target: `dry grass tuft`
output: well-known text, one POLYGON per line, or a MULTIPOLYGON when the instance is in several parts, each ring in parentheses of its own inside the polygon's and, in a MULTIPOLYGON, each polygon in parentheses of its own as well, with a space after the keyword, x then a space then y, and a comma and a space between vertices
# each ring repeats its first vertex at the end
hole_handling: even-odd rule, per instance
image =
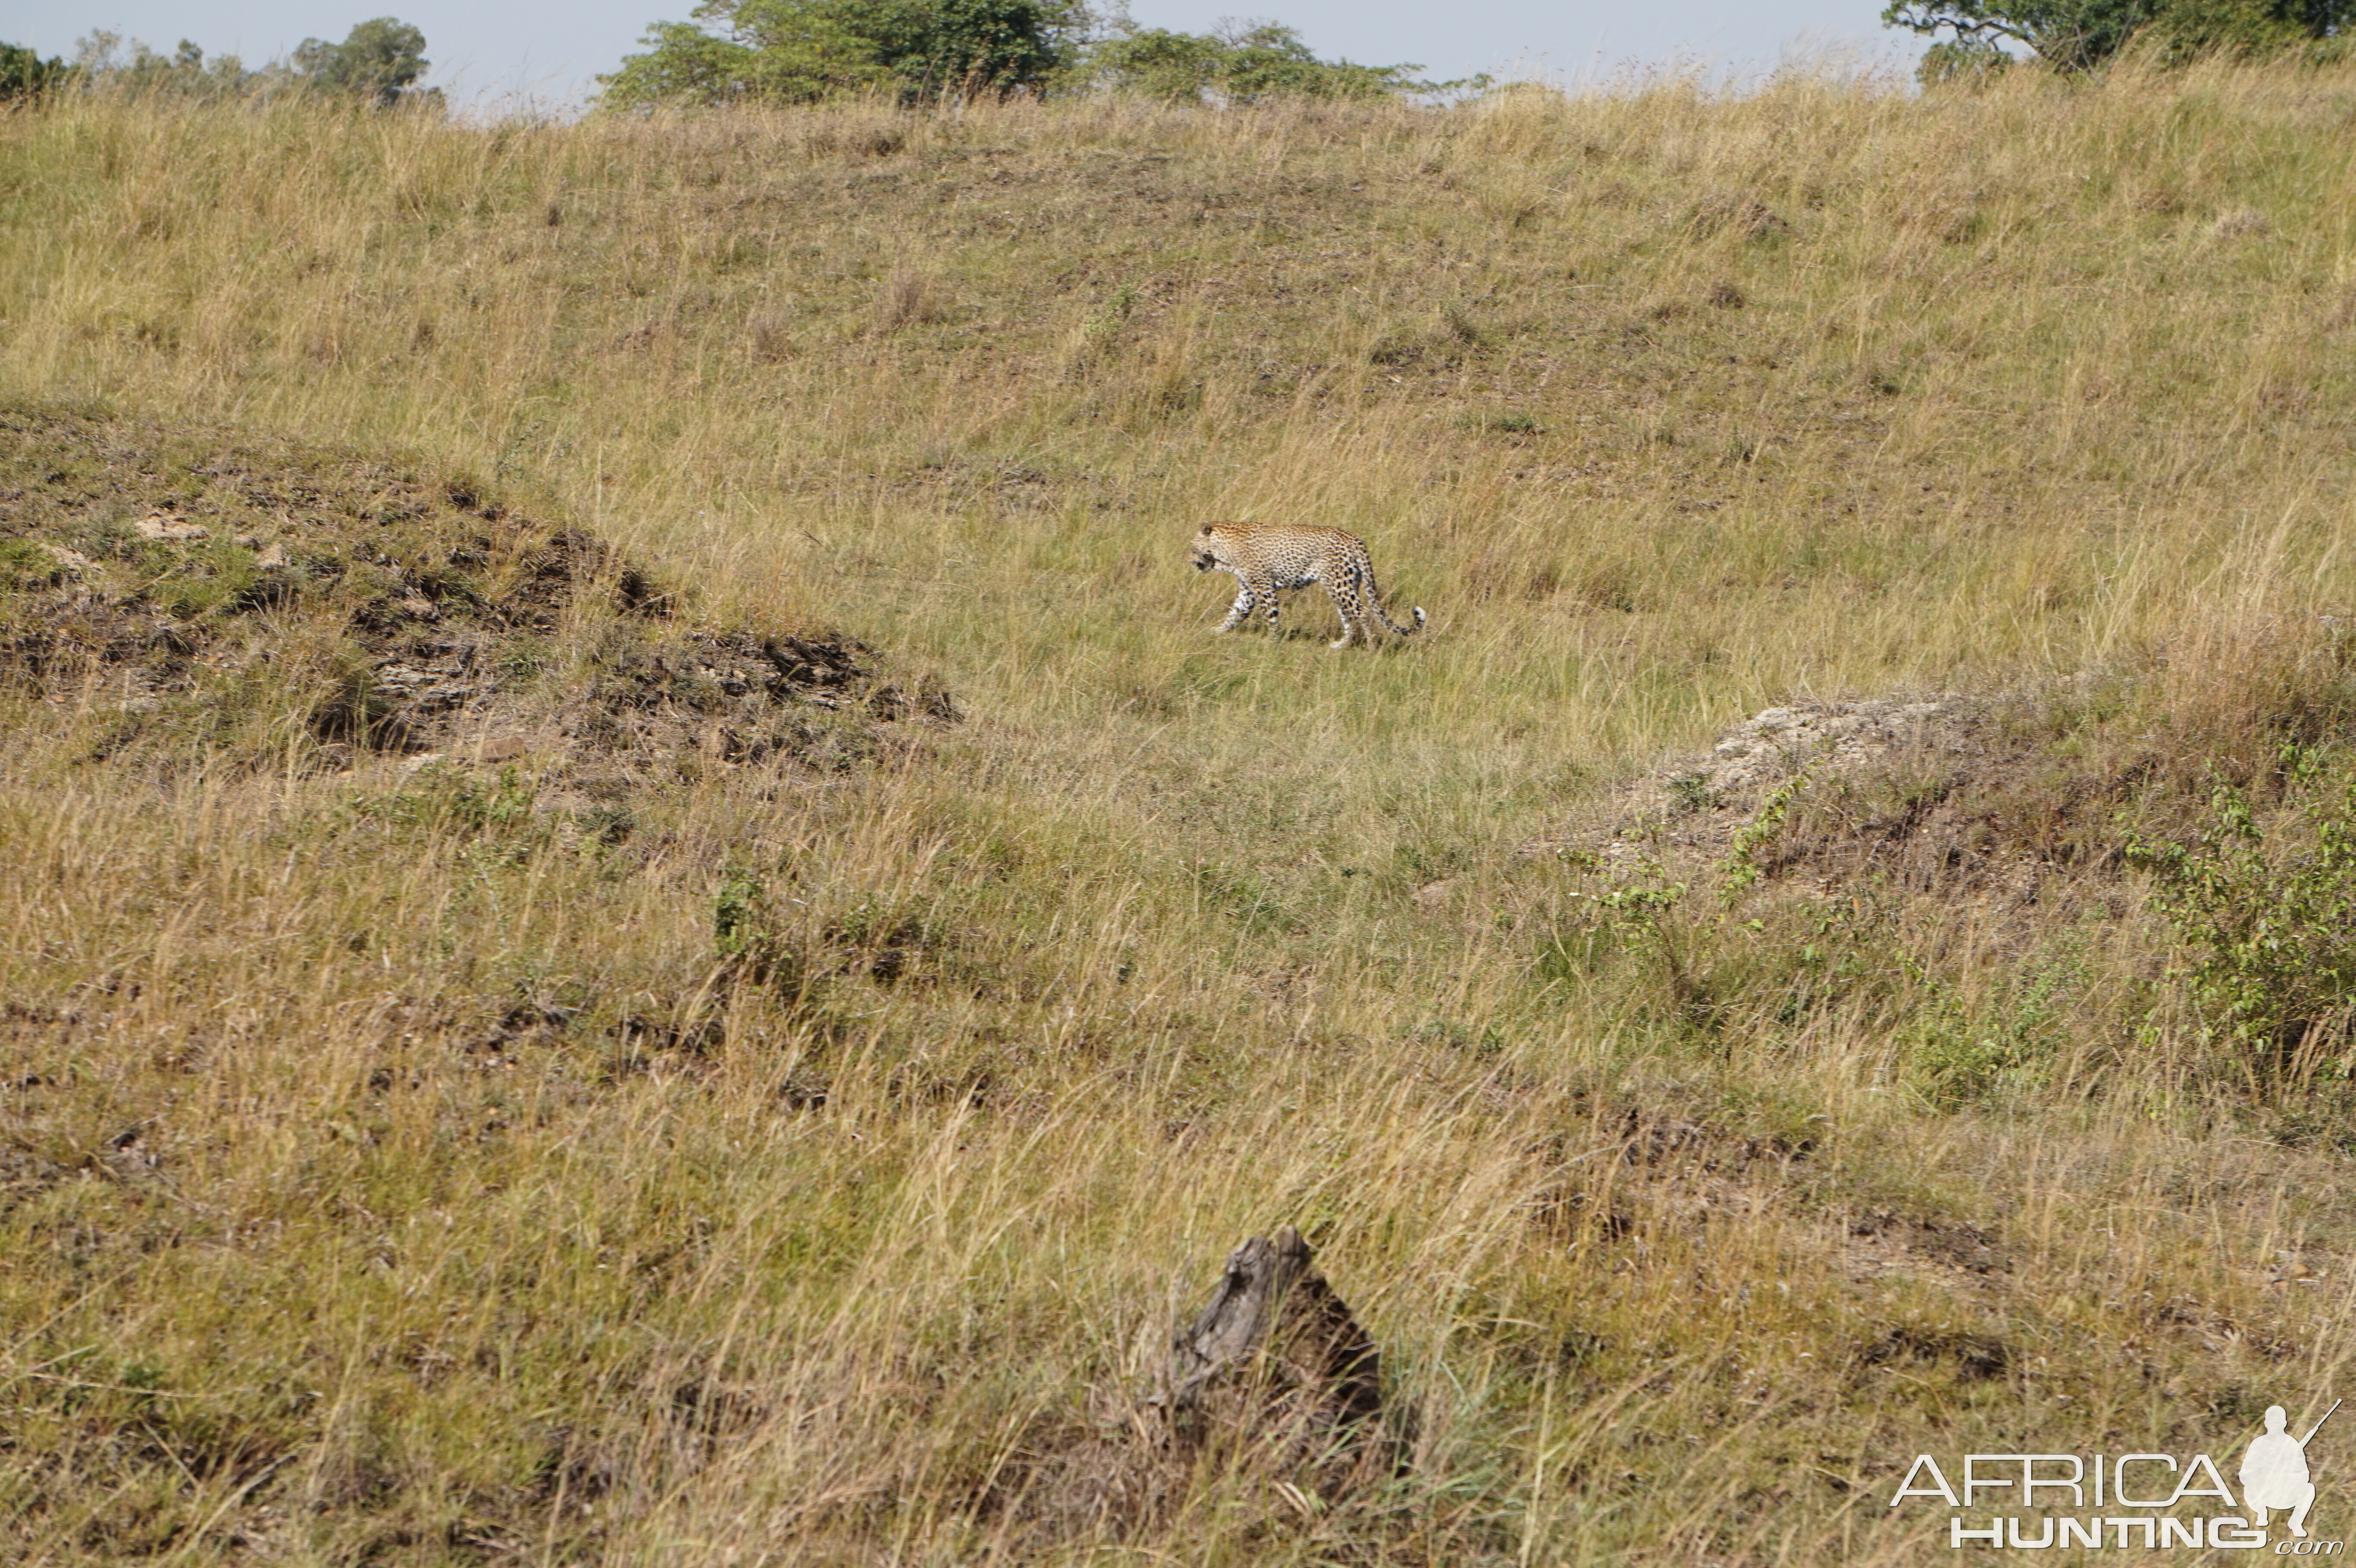
POLYGON ((896 265, 879 289, 875 315, 878 326, 885 332, 915 325, 929 325, 949 320, 949 309, 940 284, 929 273, 896 265))

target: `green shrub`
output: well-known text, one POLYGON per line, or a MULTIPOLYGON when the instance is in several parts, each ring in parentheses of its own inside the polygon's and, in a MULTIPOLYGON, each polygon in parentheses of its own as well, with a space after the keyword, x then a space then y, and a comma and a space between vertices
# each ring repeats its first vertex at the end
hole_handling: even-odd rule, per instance
POLYGON ((2188 843, 2135 841, 2129 858, 2155 878, 2154 901, 2191 953, 2182 973, 2207 1038, 2230 1045, 2253 1068, 2313 1067, 2329 1047, 2346 1043, 2351 1003, 2356 1003, 2356 773, 2345 768, 2332 780, 2319 753, 2294 745, 2283 751, 2281 773, 2287 795, 2310 800, 2306 810, 2290 812, 2272 840, 2262 829, 2247 794, 2225 784, 2213 791, 2211 822, 2188 843), (2305 835, 2289 830, 2291 824, 2310 827, 2305 835))
POLYGON ((1976 1009, 1962 1007, 1935 991, 1915 1021, 1915 1040, 1907 1054, 1905 1075, 1908 1085, 1943 1111, 2031 1096, 2051 1085, 2056 1062, 2068 1043, 2067 1015, 2072 1003, 2089 977, 2089 967, 2077 944, 2065 943, 2059 950, 2021 966, 2019 973, 1997 986, 1994 998, 1976 1009))

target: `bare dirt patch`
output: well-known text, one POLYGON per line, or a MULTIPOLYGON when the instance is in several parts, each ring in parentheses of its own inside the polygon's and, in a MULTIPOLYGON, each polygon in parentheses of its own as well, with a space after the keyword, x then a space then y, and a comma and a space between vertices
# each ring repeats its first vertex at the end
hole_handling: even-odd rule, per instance
POLYGON ((826 768, 875 751, 887 726, 958 718, 937 681, 888 682, 872 649, 842 633, 693 625, 680 593, 587 531, 514 512, 477 481, 227 431, 153 428, 95 411, 0 408, 0 683, 63 710, 101 716, 100 761, 192 741, 213 752, 338 767, 369 752, 495 763, 526 760, 624 785, 783 757, 826 768))

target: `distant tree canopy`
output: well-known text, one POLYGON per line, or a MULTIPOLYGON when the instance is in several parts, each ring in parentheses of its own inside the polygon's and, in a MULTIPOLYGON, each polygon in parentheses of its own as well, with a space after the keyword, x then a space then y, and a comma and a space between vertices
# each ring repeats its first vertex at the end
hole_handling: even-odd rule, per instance
POLYGON ((2002 46, 2007 42, 2024 47, 2048 66, 2065 71, 2083 71, 2107 61, 2138 36, 2147 37, 2169 60, 2180 60, 2213 53, 2264 54, 2338 38, 2356 19, 2356 0, 1891 0, 1882 15, 1884 24, 1928 35, 1948 35, 1928 51, 1921 73, 1926 82, 2003 67, 2010 59, 2002 46))
POLYGON ((237 55, 221 55, 207 60, 201 48, 188 40, 181 40, 173 55, 163 55, 141 42, 99 29, 78 40, 74 74, 85 83, 120 87, 136 92, 162 92, 211 98, 242 96, 263 91, 271 78, 267 71, 248 71, 237 55))
POLYGON ((623 109, 657 102, 808 101, 849 89, 891 87, 912 98, 948 92, 1006 92, 1038 89, 1071 57, 1086 18, 1076 0, 703 0, 692 12, 696 23, 657 23, 644 37, 649 51, 626 58, 618 72, 600 78, 602 104, 623 109))
POLYGON ((1121 28, 1097 43, 1088 53, 1086 76, 1093 86, 1180 102, 1216 98, 1230 102, 1250 102, 1268 96, 1370 98, 1434 91, 1464 84, 1423 82, 1412 79, 1420 67, 1410 64, 1376 67, 1319 59, 1294 30, 1273 23, 1228 24, 1212 35, 1192 35, 1160 29, 1121 28))
POLYGON ((44 61, 34 49, 0 42, 0 102, 31 99, 64 81, 70 74, 70 69, 62 59, 53 58, 44 61))
POLYGON ((1205 36, 1136 27, 1118 10, 1111 26, 1097 37, 1084 0, 701 0, 691 23, 656 23, 645 36, 648 51, 626 58, 618 72, 600 78, 604 107, 626 109, 660 102, 809 101, 848 90, 888 89, 912 100, 948 93, 1107 91, 1182 101, 1249 101, 1274 94, 1371 98, 1462 85, 1413 81, 1416 66, 1371 67, 1317 59, 1293 30, 1269 23, 1239 24, 1205 36))
POLYGON ((184 38, 171 56, 102 29, 78 40, 76 62, 70 69, 53 61, 49 65, 91 85, 207 98, 253 97, 285 91, 311 91, 358 98, 380 106, 412 104, 438 107, 442 98, 437 90, 420 90, 414 85, 428 69, 423 34, 416 27, 390 16, 359 24, 340 45, 307 37, 289 59, 250 71, 236 55, 219 55, 208 60, 199 46, 184 38))
POLYGON ((341 44, 330 45, 318 38, 307 38, 294 50, 291 62, 293 75, 315 87, 367 97, 383 107, 400 102, 431 65, 423 54, 426 40, 420 28, 390 16, 358 23, 341 44))

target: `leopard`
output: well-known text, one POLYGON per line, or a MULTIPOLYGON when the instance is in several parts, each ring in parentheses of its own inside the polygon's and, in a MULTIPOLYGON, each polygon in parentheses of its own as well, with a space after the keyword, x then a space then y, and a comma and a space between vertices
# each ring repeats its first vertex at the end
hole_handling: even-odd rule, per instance
POLYGON ((1263 609, 1270 635, 1277 632, 1280 593, 1317 584, 1324 587, 1342 621, 1342 636, 1328 646, 1344 649, 1361 634, 1369 646, 1376 643, 1376 622, 1401 637, 1423 629, 1428 617, 1420 606, 1413 607, 1413 627, 1393 623, 1383 607, 1367 548, 1360 538, 1337 527, 1226 520, 1204 524, 1193 541, 1192 562, 1199 573, 1215 568, 1236 576, 1242 587, 1218 633, 1233 630, 1258 607, 1263 609))

